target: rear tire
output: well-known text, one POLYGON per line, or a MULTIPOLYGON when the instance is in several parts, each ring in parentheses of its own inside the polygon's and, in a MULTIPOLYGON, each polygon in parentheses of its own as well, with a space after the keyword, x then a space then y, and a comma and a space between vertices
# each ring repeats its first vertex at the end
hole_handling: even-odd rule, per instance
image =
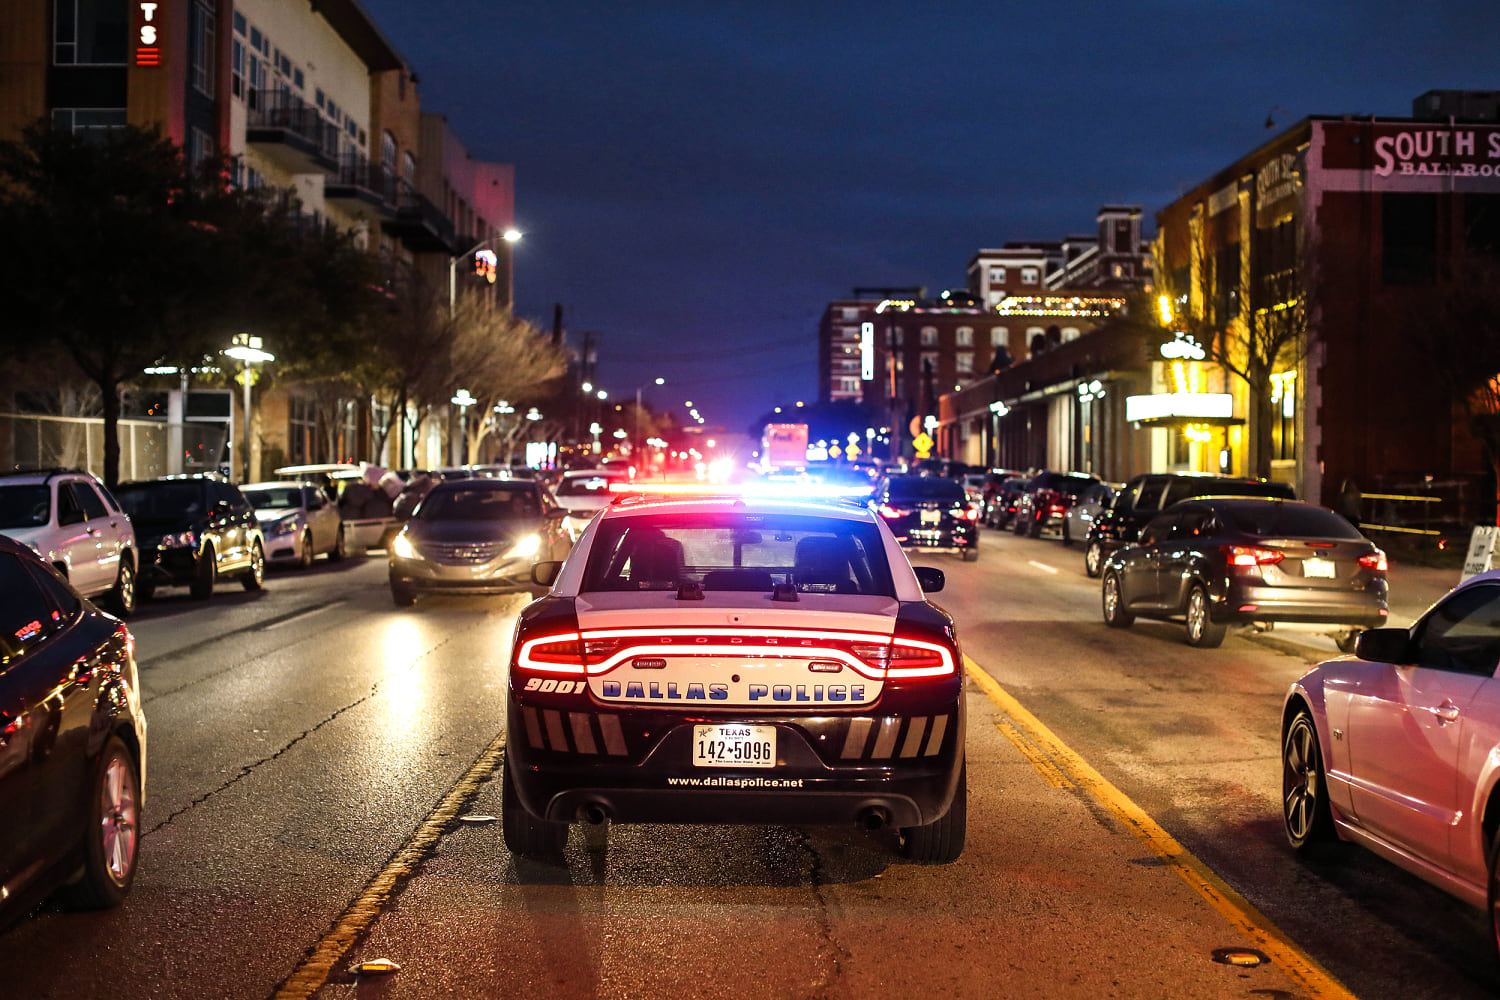
POLYGON ((1104 558, 1102 546, 1098 541, 1094 540, 1087 543, 1084 559, 1084 566, 1086 574, 1089 578, 1098 578, 1103 570, 1104 558))
POLYGON ((90 782, 87 822, 82 851, 83 872, 78 880, 65 887, 63 895, 67 903, 75 908, 100 909, 118 905, 128 892, 136 871, 140 828, 140 792, 138 770, 133 757, 119 737, 110 737, 94 766, 90 782))
POLYGON ((212 545, 206 545, 195 567, 194 578, 190 585, 190 594, 192 598, 199 600, 206 600, 210 598, 213 592, 217 570, 215 553, 212 545))
POLYGON ((1104 576, 1102 587, 1102 605, 1104 622, 1109 627, 1122 629, 1130 627, 1133 623, 1135 617, 1125 609, 1118 574, 1113 571, 1104 576))
POLYGON ((900 829, 899 851, 904 858, 920 864, 946 864, 957 860, 964 848, 966 839, 966 762, 961 768, 952 804, 944 816, 930 823, 900 829))
POLYGON ((263 587, 265 568, 265 562, 263 550, 259 541, 252 544, 250 566, 241 577, 240 581, 244 590, 251 592, 259 591, 263 587))
POLYGON ((1034 518, 1028 520, 1026 527, 1026 536, 1033 538, 1037 538, 1041 536, 1042 530, 1042 522, 1040 518, 1034 518))
POLYGON ((116 583, 106 597, 106 604, 122 619, 134 614, 137 608, 137 590, 134 566, 128 555, 121 554, 116 583))
POLYGON ((328 554, 328 560, 332 562, 336 562, 344 560, 347 555, 347 544, 344 530, 342 524, 337 527, 335 544, 333 548, 328 554))
POLYGON ((567 843, 569 824, 541 819, 530 814, 521 802, 513 784, 511 766, 508 759, 503 766, 502 789, 502 833, 507 848, 513 855, 554 860, 561 858, 567 843))
POLYGON ((961 551, 962 560, 966 562, 972 562, 977 560, 979 553, 976 545, 972 545, 966 548, 961 551))
POLYGON ((1210 616, 1210 603, 1206 589, 1201 584, 1194 584, 1189 591, 1186 603, 1186 635, 1188 644, 1200 648, 1213 648, 1221 645, 1228 627, 1221 623, 1214 623, 1210 616))
POLYGON ((391 593, 394 604, 398 607, 410 607, 415 603, 416 597, 414 590, 409 586, 392 581, 390 585, 391 593))
POLYGON ((310 532, 304 532, 299 542, 298 569, 305 570, 311 566, 314 556, 313 540, 310 532))
MULTIPOLYGON (((1326 778, 1318 736, 1311 714, 1304 708, 1298 710, 1287 727, 1283 742, 1283 807, 1285 831, 1292 847, 1300 853, 1309 853, 1338 841, 1327 793, 1326 778)), ((1492 851, 1491 858, 1490 895, 1492 924, 1495 920, 1495 880, 1492 851)))

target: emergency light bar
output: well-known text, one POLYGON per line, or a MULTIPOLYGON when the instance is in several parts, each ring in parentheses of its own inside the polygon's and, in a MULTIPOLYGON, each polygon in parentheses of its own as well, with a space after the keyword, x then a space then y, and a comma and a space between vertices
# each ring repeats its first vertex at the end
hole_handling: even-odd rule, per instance
POLYGON ((870 488, 817 484, 758 484, 754 483, 728 487, 722 485, 675 483, 647 484, 614 482, 608 487, 611 493, 641 495, 667 495, 734 498, 806 499, 867 498, 872 493, 870 488))

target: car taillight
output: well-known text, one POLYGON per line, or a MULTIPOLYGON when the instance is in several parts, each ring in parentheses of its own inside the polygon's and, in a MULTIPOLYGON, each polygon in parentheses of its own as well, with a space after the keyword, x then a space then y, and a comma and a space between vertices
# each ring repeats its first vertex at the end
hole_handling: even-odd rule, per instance
POLYGON ((542 673, 583 675, 585 671, 584 644, 580 635, 577 631, 556 635, 534 638, 523 641, 517 654, 516 663, 518 667, 542 673))
POLYGON ((882 516, 888 518, 898 518, 906 516, 909 512, 908 510, 891 506, 886 504, 882 504, 879 509, 882 516))
POLYGON ((898 636, 893 640, 886 675, 890 679, 913 678, 929 678, 952 675, 957 669, 953 655, 945 646, 923 640, 898 636))
POLYGON ((1388 562, 1386 554, 1378 549, 1374 552, 1361 556, 1358 560, 1359 565, 1367 569, 1379 572, 1388 572, 1388 562))
POLYGON ((1283 560, 1285 554, 1278 550, 1253 546, 1242 546, 1226 545, 1221 547, 1225 555, 1227 563, 1230 567, 1251 567, 1277 564, 1283 560))

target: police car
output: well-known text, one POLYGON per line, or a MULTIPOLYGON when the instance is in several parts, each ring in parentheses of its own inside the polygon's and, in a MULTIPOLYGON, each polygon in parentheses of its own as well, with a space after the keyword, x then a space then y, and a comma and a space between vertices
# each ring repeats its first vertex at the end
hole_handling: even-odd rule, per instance
POLYGON ((903 856, 923 863, 955 861, 965 845, 966 799, 962 660, 951 617, 924 598, 944 585, 941 570, 911 567, 889 528, 867 507, 856 503, 756 495, 655 495, 619 497, 591 522, 565 563, 538 564, 532 580, 552 590, 519 614, 510 666, 502 819, 505 842, 515 855, 558 856, 573 822, 857 825, 869 830, 895 827, 903 856))

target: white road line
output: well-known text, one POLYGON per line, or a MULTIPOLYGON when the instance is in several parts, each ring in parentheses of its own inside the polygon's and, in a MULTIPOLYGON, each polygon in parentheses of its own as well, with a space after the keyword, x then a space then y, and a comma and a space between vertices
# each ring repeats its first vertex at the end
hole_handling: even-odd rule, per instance
POLYGON ((1056 568, 1046 564, 1032 560, 1028 560, 1028 565, 1052 574, 1056 575, 1060 571, 1056 568))
POLYGON ((320 607, 314 608, 302 613, 265 626, 260 630, 269 631, 299 621, 331 609, 345 603, 341 600, 320 607))

